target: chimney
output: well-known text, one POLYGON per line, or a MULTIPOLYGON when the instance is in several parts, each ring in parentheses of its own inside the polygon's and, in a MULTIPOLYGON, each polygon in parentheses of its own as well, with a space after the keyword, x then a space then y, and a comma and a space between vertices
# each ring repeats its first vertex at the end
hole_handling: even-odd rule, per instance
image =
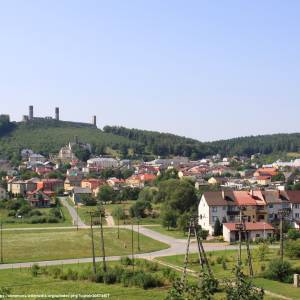
POLYGON ((56 107, 55 110, 55 118, 58 122, 59 120, 59 107, 56 107))
POLYGON ((33 110, 33 106, 31 106, 33 105, 29 106, 29 120, 33 120, 34 116, 33 110))
POLYGON ((97 126, 97 118, 94 114, 93 119, 93 124, 96 128, 97 126))

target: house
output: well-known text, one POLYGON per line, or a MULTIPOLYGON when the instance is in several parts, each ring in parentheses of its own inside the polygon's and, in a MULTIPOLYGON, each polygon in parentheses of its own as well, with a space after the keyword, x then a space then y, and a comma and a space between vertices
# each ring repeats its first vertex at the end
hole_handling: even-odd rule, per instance
POLYGON ((40 190, 35 190, 37 191, 29 192, 27 194, 27 199, 32 207, 39 208, 46 208, 51 206, 52 199, 51 198, 48 194, 40 190))
POLYGON ((265 176, 272 177, 278 175, 278 170, 276 168, 270 167, 265 167, 257 169, 254 173, 254 177, 265 176))
POLYGON ((46 159, 43 155, 39 154, 36 154, 34 153, 30 155, 28 159, 29 163, 32 164, 43 163, 47 160, 46 159))
MULTIPOLYGON (((248 237, 250 241, 254 241, 257 239, 263 238, 265 239, 273 236, 275 230, 273 226, 265 222, 246 222, 245 224, 246 230, 248 233, 248 237)), ((238 240, 239 240, 239 232, 236 228, 237 223, 224 223, 223 226, 223 235, 224 241, 229 242, 234 242, 238 240)), ((242 234, 242 238, 244 241, 245 236, 244 231, 242 234)))
POLYGON ((219 177, 211 177, 208 181, 209 184, 212 185, 221 185, 225 184, 227 180, 225 178, 219 177))
POLYGON ((106 182, 109 186, 114 187, 120 187, 124 185, 125 184, 125 180, 123 179, 119 179, 115 177, 111 178, 109 178, 106 182))
POLYGON ((74 187, 79 187, 81 186, 81 182, 82 178, 81 176, 69 176, 65 179, 64 184, 64 189, 67 193, 68 192, 72 191, 74 187))
POLYGON ((119 166, 119 161, 113 158, 96 157, 96 158, 89 159, 87 162, 87 167, 90 168, 95 168, 99 170, 109 168, 115 168, 119 166))
POLYGON ((288 197, 290 202, 290 206, 292 213, 293 224, 297 229, 297 224, 299 224, 300 222, 300 191, 286 191, 286 193, 288 197))
POLYGON ((63 189, 64 187, 64 181, 60 179, 43 179, 37 183, 37 189, 42 190, 52 191, 57 192, 63 189))
POLYGON ((260 176, 254 177, 254 179, 258 185, 265 186, 269 185, 270 183, 271 185, 271 177, 269 176, 262 176, 264 175, 260 176))
POLYGON ((74 187, 72 191, 72 199, 75 205, 82 203, 82 198, 85 197, 90 197, 92 196, 92 192, 91 189, 87 188, 78 187, 74 187))
POLYGON ((208 230, 211 235, 214 230, 214 226, 217 219, 223 223, 237 222, 240 218, 240 209, 243 208, 243 214, 246 218, 246 222, 252 222, 267 221, 267 205, 262 192, 260 191, 219 191, 215 192, 204 192, 200 200, 198 208, 199 224, 203 229, 208 230))
POLYGON ((37 186, 37 185, 36 181, 32 179, 23 181, 25 180, 23 180, 13 179, 8 181, 7 187, 8 193, 9 191, 12 195, 19 196, 25 196, 26 193, 32 191, 36 190, 37 186))
POLYGON ((0 200, 3 200, 7 198, 7 196, 6 189, 2 187, 0 187, 0 200))
POLYGON ((208 230, 210 235, 212 235, 214 230, 214 225, 217 219, 221 222, 226 221, 224 222, 230 221, 234 222, 237 218, 239 216, 239 212, 238 207, 235 201, 234 195, 232 191, 221 191, 219 192, 207 192, 203 193, 199 203, 198 210, 199 224, 203 229, 208 230))
POLYGON ((268 221, 271 222, 277 221, 279 220, 279 216, 278 214, 279 210, 283 209, 287 209, 290 208, 291 204, 288 195, 285 191, 273 190, 267 190, 263 192, 264 198, 266 202, 268 214, 268 221))
POLYGON ((143 174, 141 174, 133 175, 126 179, 126 184, 131 187, 135 187, 142 188, 144 187, 145 183, 153 182, 156 178, 156 175, 149 173, 150 174, 145 173, 143 174))
POLYGON ((91 178, 92 179, 85 179, 81 181, 81 187, 84 188, 88 188, 92 191, 94 196, 98 195, 99 189, 102 185, 106 184, 104 180, 91 178))

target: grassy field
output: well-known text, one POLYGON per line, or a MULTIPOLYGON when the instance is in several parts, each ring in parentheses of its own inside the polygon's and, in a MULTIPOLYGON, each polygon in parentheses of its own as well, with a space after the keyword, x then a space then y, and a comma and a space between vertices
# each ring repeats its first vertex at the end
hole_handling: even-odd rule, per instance
MULTIPOLYGON (((100 283, 95 283, 87 281, 67 281, 58 279, 54 279, 51 277, 40 275, 37 277, 32 277, 29 269, 23 269, 19 270, 6 270, 0 271, 0 287, 5 287, 9 288, 12 294, 23 294, 27 295, 32 294, 45 294, 49 295, 70 294, 88 295, 93 294, 110 294, 109 299, 119 300, 128 299, 137 300, 141 299, 150 300, 163 300, 167 293, 167 288, 157 288, 146 290, 136 287, 125 287, 120 284, 108 285, 100 283)), ((64 268, 71 268, 75 270, 81 268, 85 268, 89 267, 88 264, 81 265, 76 266, 72 265, 68 266, 64 266, 64 268)), ((115 263, 108 263, 111 265, 115 263)))
MULTIPOLYGON (((72 224, 72 220, 70 215, 68 211, 65 207, 61 207, 62 212, 64 216, 64 221, 57 223, 44 223, 32 224, 28 223, 24 220, 20 219, 16 220, 16 223, 10 223, 9 220, 10 218, 7 217, 8 211, 5 209, 0 209, 0 219, 2 220, 4 229, 5 228, 29 228, 50 227, 58 227, 71 226, 72 224)), ((51 208, 44 208, 39 210, 41 211, 41 212, 47 215, 50 209, 51 208)))
MULTIPOLYGON (((64 229, 60 230, 43 230, 21 231, 3 231, 3 250, 5 263, 38 261, 47 260, 53 260, 67 258, 80 258, 92 256, 91 247, 91 240, 90 231, 86 229, 80 229, 78 232, 73 229, 64 229)), ((126 255, 131 253, 131 230, 120 229, 120 239, 117 239, 117 229, 107 228, 104 231, 105 247, 107 256, 120 255, 126 255)), ((142 235, 140 235, 140 242, 141 248, 140 253, 149 252, 167 248, 167 245, 142 235)), ((96 227, 94 232, 96 255, 100 257, 100 230, 96 227)), ((137 233, 134 232, 135 249, 137 248, 137 233)))
POLYGON ((181 231, 177 229, 170 228, 170 230, 167 230, 169 229, 162 227, 164 226, 158 225, 160 226, 149 226, 148 228, 152 230, 160 233, 174 238, 179 239, 187 238, 187 235, 185 234, 181 231))
MULTIPOLYGON (((285 284, 275 281, 259 278, 259 275, 262 271, 262 265, 268 266, 275 258, 278 258, 278 249, 272 249, 271 248, 264 261, 262 261, 258 258, 256 249, 252 251, 254 275, 257 276, 254 280, 254 283, 258 286, 275 293, 295 299, 300 299, 300 290, 295 288, 290 284, 285 284)), ((213 272, 216 278, 224 280, 224 279, 228 279, 233 277, 232 270, 237 260, 237 250, 221 250, 223 251, 206 252, 213 272), (222 257, 225 262, 225 269, 223 263, 218 263, 218 259, 222 257)), ((184 255, 177 255, 179 256, 162 257, 157 259, 174 265, 183 267, 184 255)), ((188 268, 195 271, 199 271, 200 267, 198 261, 197 262, 198 256, 195 254, 191 254, 189 261, 188 268)), ((246 256, 246 252, 244 249, 242 253, 243 267, 244 274, 248 274, 248 266, 245 262, 246 256)), ((290 260, 286 258, 285 259, 290 261, 293 267, 300 267, 300 260, 290 260)))

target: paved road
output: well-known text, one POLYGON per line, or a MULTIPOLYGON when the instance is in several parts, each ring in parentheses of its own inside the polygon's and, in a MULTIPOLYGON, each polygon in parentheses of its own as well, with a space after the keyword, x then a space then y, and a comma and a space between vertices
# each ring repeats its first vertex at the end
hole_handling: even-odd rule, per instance
POLYGON ((69 204, 65 197, 61 197, 59 198, 63 206, 65 206, 68 210, 72 218, 73 224, 80 227, 85 227, 86 225, 81 219, 77 213, 74 207, 69 204))

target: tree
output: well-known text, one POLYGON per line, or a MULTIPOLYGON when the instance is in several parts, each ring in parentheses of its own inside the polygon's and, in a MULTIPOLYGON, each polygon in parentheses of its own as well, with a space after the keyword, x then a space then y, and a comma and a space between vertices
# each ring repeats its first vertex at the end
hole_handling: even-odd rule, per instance
POLYGON ((269 251, 269 248, 267 243, 263 243, 258 247, 257 251, 257 255, 260 261, 264 261, 269 251))
POLYGON ((161 202, 168 206, 172 209, 177 211, 181 214, 187 211, 196 209, 198 201, 194 185, 190 182, 185 180, 174 179, 170 179, 166 181, 162 181, 159 185, 159 190, 156 198, 157 202, 161 202))
POLYGON ((176 228, 177 224, 177 222, 178 214, 170 209, 166 209, 161 215, 162 223, 163 227, 167 227, 168 230, 170 230, 170 226, 172 228, 176 228))
POLYGON ((281 261, 281 259, 274 259, 269 265, 264 275, 264 277, 272 280, 276 280, 282 282, 288 282, 290 281, 290 277, 292 273, 292 269, 291 264, 287 261, 281 261))
POLYGON ((115 197, 114 198, 115 194, 114 191, 111 187, 107 185, 102 185, 104 186, 101 186, 98 193, 97 198, 100 202, 106 203, 110 201, 114 201, 115 197))
POLYGON ((295 259, 299 259, 300 257, 300 241, 299 239, 297 240, 293 240, 287 241, 286 246, 286 255, 290 258, 295 259))
POLYGON ((212 235, 217 236, 221 236, 223 233, 223 227, 219 219, 220 218, 217 218, 214 225, 214 234, 212 235))
POLYGON ((82 204, 83 204, 87 206, 96 206, 97 202, 95 198, 94 198, 89 195, 84 195, 84 194, 80 197, 82 204))
POLYGON ((138 200, 130 207, 129 212, 131 217, 142 218, 146 217, 147 213, 148 212, 152 210, 152 206, 150 202, 146 201, 138 200))
POLYGON ((288 239, 296 240, 300 238, 300 231, 293 228, 292 228, 288 230, 288 235, 287 233, 288 239))
POLYGON ((139 194, 138 199, 139 200, 145 201, 152 202, 157 192, 158 191, 154 188, 149 187, 145 187, 145 188, 141 190, 139 194))
POLYGON ((243 273, 240 265, 237 265, 233 270, 234 276, 235 276, 233 281, 227 281, 225 289, 226 295, 226 299, 229 300, 263 300, 264 296, 264 291, 263 289, 259 289, 252 285, 252 283, 243 273))
POLYGON ((118 206, 114 208, 112 212, 112 216, 117 219, 124 220, 126 217, 126 215, 123 209, 124 208, 122 208, 118 206))
POLYGON ((186 212, 180 215, 179 216, 177 220, 177 227, 185 234, 188 230, 191 216, 190 213, 186 212))

